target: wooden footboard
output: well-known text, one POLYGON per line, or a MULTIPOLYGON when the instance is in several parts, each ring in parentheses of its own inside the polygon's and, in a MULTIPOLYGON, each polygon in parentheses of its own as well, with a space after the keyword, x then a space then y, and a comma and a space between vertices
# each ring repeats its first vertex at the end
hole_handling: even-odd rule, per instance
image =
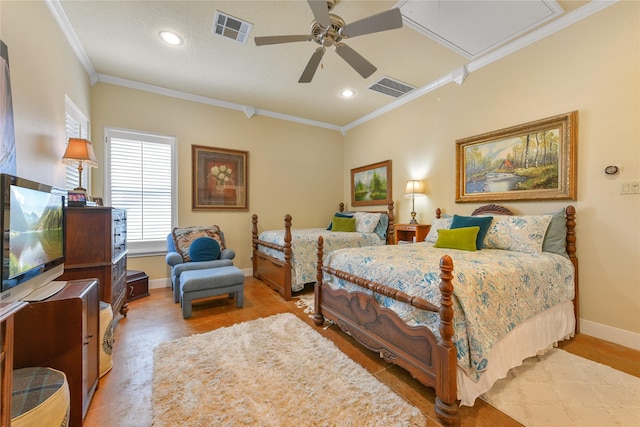
POLYGON ((255 213, 252 217, 253 273, 254 277, 261 280, 271 288, 280 293, 283 299, 290 300, 292 296, 292 289, 291 278, 292 280, 291 249, 291 225, 292 219, 291 215, 285 215, 284 220, 285 233, 284 236, 284 245, 276 245, 259 239, 257 225, 258 221, 258 217, 255 213), (284 254, 284 261, 277 259, 262 252, 258 251, 258 245, 260 245, 283 252, 284 254))
POLYGON ((436 394, 435 410, 439 419, 446 425, 456 424, 459 420, 458 413, 456 375, 457 364, 455 347, 452 340, 453 334, 453 310, 451 297, 453 290, 452 279, 453 263, 448 255, 443 256, 440 263, 441 277, 440 289, 441 293, 441 303, 439 307, 425 300, 368 280, 354 276, 348 273, 323 266, 323 237, 318 238, 318 273, 315 288, 315 313, 313 318, 315 325, 323 325, 325 318, 332 320, 342 329, 368 348, 379 353, 384 360, 402 367, 424 385, 435 388, 436 394), (324 273, 343 279, 364 288, 408 304, 420 309, 438 313, 441 319, 438 338, 425 326, 416 327, 407 325, 391 310, 380 306, 371 295, 360 292, 351 292, 341 289, 334 289, 323 282, 324 273))
MULTIPOLYGON (((292 219, 291 215, 285 215, 284 220, 284 245, 279 245, 264 241, 259 239, 258 225, 258 216, 254 213, 252 216, 253 277, 261 280, 271 288, 279 293, 283 299, 288 300, 292 299, 292 268, 291 259, 293 254, 291 242, 292 238, 291 230, 292 224, 292 219), (262 246, 270 248, 283 253, 284 260, 278 259, 258 250, 258 246, 262 246)), ((394 202, 390 201, 387 206, 387 211, 370 211, 387 214, 389 221, 387 227, 387 244, 394 244, 394 202)), ((345 207, 344 203, 339 203, 339 212, 343 212, 345 207)))

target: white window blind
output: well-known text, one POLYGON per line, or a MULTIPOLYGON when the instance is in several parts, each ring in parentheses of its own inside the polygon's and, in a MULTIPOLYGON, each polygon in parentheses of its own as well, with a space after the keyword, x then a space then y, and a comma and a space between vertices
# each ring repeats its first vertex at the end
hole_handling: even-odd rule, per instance
POLYGON ((106 129, 106 153, 107 171, 105 200, 111 207, 127 209, 127 242, 131 254, 149 254, 166 250, 166 238, 173 228, 175 221, 175 180, 173 175, 175 160, 175 138, 148 134, 140 132, 106 129))
MULTIPOLYGON (((88 120, 68 97, 65 97, 65 129, 67 143, 69 138, 87 138, 88 132, 88 120)), ((79 186, 78 164, 74 165, 66 165, 65 174, 65 189, 71 190, 79 186)), ((84 168, 82 174, 83 187, 90 189, 89 172, 89 168, 84 168)))

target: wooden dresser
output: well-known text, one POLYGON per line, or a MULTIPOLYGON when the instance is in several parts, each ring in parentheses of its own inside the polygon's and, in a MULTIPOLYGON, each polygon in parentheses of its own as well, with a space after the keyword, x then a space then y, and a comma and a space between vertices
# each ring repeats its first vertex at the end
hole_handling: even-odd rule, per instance
POLYGON ((61 291, 44 301, 32 302, 14 315, 14 354, 13 365, 14 369, 29 367, 48 367, 59 370, 65 373, 69 387, 71 407, 69 427, 81 427, 90 403, 98 384, 100 335, 99 326, 99 303, 98 282, 93 280, 69 281, 61 291))
POLYGON ((101 300, 110 304, 114 313, 120 312, 125 317, 128 310, 126 299, 127 261, 126 225, 126 210, 104 207, 68 207, 65 211, 65 273, 57 280, 67 280, 97 278, 99 282, 101 300))

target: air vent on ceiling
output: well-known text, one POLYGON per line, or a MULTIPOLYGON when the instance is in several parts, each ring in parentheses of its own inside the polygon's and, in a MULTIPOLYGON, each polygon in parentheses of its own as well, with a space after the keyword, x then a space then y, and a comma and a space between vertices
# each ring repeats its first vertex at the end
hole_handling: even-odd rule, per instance
POLYGON ((215 19, 213 29, 213 33, 220 36, 243 43, 244 44, 248 38, 252 28, 252 24, 249 23, 230 16, 220 11, 216 11, 215 19))
POLYGON ((388 77, 384 77, 369 87, 369 89, 394 97, 399 97, 414 90, 416 88, 388 77))

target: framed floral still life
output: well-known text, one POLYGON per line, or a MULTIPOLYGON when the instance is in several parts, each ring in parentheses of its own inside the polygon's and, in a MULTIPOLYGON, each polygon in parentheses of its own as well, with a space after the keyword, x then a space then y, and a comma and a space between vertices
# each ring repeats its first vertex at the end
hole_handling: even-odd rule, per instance
POLYGON ((456 141, 456 202, 487 202, 511 200, 528 200, 577 199, 577 131, 578 111, 568 113, 463 139, 456 141))
POLYGON ((203 146, 192 145, 192 168, 193 172, 192 195, 192 210, 248 210, 248 151, 243 151, 203 146))
POLYGON ((387 205, 392 199, 392 176, 391 159, 373 164, 351 169, 351 206, 387 205))

